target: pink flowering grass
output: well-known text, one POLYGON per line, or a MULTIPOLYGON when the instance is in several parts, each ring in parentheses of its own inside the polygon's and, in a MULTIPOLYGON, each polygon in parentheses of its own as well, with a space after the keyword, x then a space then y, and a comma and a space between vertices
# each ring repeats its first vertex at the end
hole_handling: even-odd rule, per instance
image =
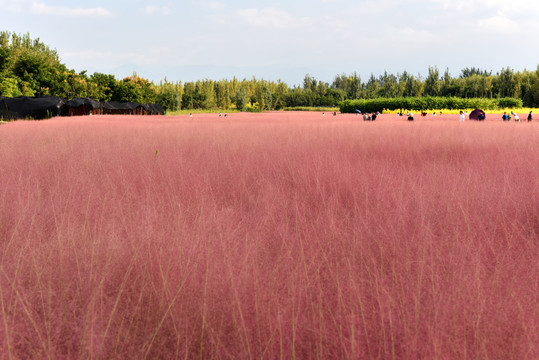
POLYGON ((419 118, 411 123, 395 115, 382 115, 374 122, 365 122, 355 115, 323 116, 319 113, 267 113, 168 117, 101 116, 16 122, 0 126, 0 350, 2 359, 129 359, 277 359, 369 359, 535 359, 539 357, 539 127, 537 123, 504 123, 500 120, 459 123, 456 116, 419 118))

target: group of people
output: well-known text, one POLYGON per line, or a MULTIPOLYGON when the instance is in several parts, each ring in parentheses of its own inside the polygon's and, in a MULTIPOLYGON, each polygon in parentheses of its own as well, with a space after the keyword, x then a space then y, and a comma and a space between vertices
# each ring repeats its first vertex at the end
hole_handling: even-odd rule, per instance
POLYGON ((363 113, 363 120, 366 121, 375 121, 377 117, 377 113, 372 113, 372 115, 368 115, 366 112, 364 115, 363 113))
MULTIPOLYGON (((515 113, 511 111, 510 114, 507 114, 507 112, 504 112, 503 116, 502 114, 502 120, 505 121, 511 121, 512 119, 517 122, 520 122, 520 118, 519 118, 518 114, 515 113)), ((527 120, 528 122, 533 120, 533 113, 534 112, 530 111, 527 117, 527 120)))
MULTIPOLYGON (((372 121, 376 120, 377 116, 380 115, 380 112, 373 112, 370 116, 368 113, 364 113, 364 115, 360 110, 356 109, 356 116, 362 115, 364 121, 372 121)), ((334 114, 335 116, 335 113, 334 114)))
MULTIPOLYGON (((511 121, 512 119, 515 121, 520 122, 520 119, 517 113, 511 111, 508 115, 506 111, 502 116, 502 120, 505 121, 511 121)), ((459 122, 464 122, 467 116, 469 115, 468 112, 460 110, 459 115, 459 122)), ((413 118, 414 114, 409 111, 405 115, 408 116, 408 120, 413 121, 413 118)), ((527 121, 532 121, 533 119, 533 113, 534 112, 530 111, 527 117, 527 121)), ((484 120, 485 116, 484 112, 482 112, 479 116, 479 120, 484 120)), ((424 112, 421 113, 422 116, 426 116, 428 114, 424 112)), ((402 113, 398 113, 399 117, 404 115, 402 113)), ((434 116, 436 116, 436 113, 433 113, 434 116)), ((440 115, 442 115, 442 112, 440 112, 440 115)))

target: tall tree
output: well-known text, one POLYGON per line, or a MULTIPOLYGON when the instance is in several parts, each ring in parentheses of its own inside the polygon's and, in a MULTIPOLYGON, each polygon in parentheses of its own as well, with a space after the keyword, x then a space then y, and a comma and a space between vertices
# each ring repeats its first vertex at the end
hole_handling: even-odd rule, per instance
POLYGON ((424 94, 430 96, 439 96, 441 91, 441 85, 439 81, 439 71, 437 67, 430 67, 429 65, 428 74, 428 75, 425 81, 424 88, 424 94))

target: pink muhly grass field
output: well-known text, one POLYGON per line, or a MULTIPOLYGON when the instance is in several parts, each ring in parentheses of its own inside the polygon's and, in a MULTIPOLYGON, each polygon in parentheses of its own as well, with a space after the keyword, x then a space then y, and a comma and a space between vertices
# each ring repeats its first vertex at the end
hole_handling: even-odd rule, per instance
POLYGON ((365 122, 355 115, 324 116, 320 113, 269 113, 164 117, 99 116, 16 122, 0 126, 0 358, 101 359, 250 359, 365 359, 463 359, 468 358, 539 359, 539 128, 538 123, 458 122, 458 115, 407 121, 394 115, 382 115, 374 122, 365 122))

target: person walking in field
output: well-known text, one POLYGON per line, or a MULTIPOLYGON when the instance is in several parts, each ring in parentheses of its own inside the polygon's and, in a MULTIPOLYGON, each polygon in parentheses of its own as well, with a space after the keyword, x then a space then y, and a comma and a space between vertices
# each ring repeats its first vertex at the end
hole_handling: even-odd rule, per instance
POLYGON ((514 119, 516 122, 520 122, 520 120, 519 116, 515 113, 512 112, 512 115, 514 119))
POLYGON ((465 115, 463 111, 461 109, 460 114, 459 122, 464 122, 465 120, 465 115))
POLYGON ((532 111, 530 111, 527 118, 528 122, 532 121, 533 120, 532 111))
POLYGON ((509 121, 509 118, 506 112, 504 112, 504 114, 502 116, 502 120, 505 121, 509 121))

